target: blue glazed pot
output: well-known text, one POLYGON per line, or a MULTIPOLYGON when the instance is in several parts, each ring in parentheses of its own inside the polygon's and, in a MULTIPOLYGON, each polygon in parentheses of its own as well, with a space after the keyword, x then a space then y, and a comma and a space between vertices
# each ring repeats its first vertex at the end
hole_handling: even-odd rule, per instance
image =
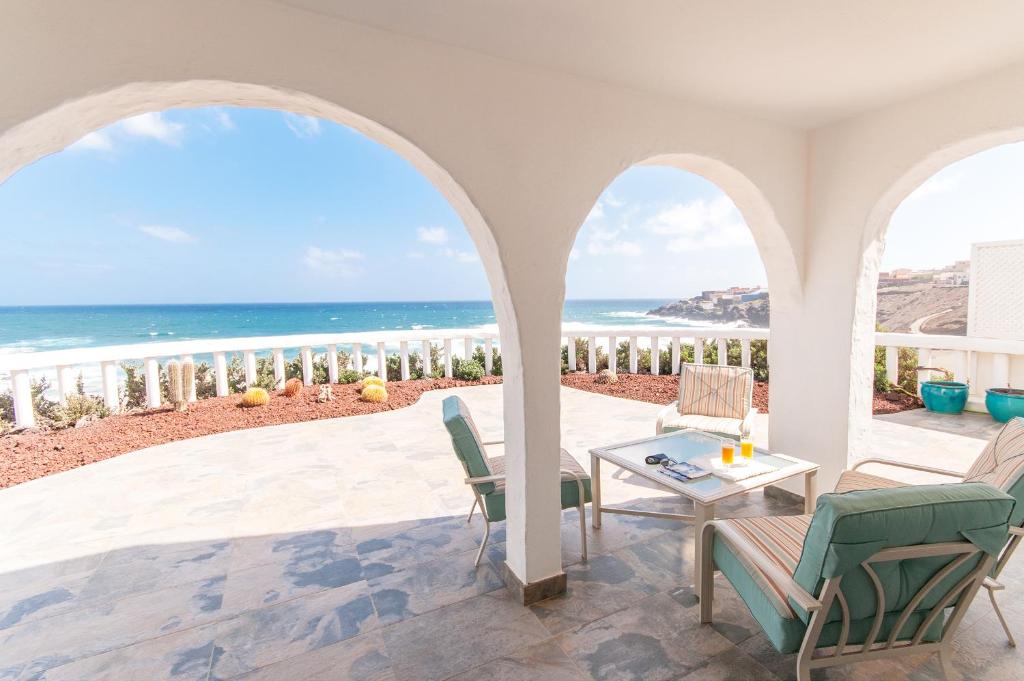
POLYGON ((986 390, 986 408, 995 420, 1004 423, 1017 416, 1024 417, 1024 390, 1008 388, 999 388, 986 390))
POLYGON ((937 413, 958 414, 964 410, 968 399, 969 389, 966 383, 954 381, 926 381, 921 383, 921 394, 926 409, 937 413))

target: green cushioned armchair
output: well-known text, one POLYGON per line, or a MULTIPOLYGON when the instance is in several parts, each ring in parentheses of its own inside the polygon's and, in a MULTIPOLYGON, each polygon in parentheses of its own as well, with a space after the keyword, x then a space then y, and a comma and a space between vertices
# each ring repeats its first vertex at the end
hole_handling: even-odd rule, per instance
MULTIPOLYGON (((490 523, 506 520, 505 456, 488 456, 484 445, 500 444, 501 441, 483 442, 464 402, 455 395, 443 400, 443 421, 451 437, 454 450, 462 465, 467 476, 465 481, 472 489, 475 497, 467 521, 471 521, 475 509, 478 505, 485 519, 484 535, 476 559, 478 566, 490 535, 490 523)), ((561 497, 561 509, 578 508, 580 515, 580 527, 583 561, 587 559, 585 504, 591 501, 591 478, 572 456, 563 449, 560 453, 561 497)))
POLYGON ((702 528, 703 558, 700 604, 702 622, 711 623, 715 569, 728 579, 779 652, 797 654, 797 679, 807 681, 811 669, 908 654, 937 653, 944 673, 951 675, 952 638, 962 617, 1005 544, 1015 504, 1014 498, 984 482, 880 489, 821 495, 813 516, 732 519, 710 521, 702 528))

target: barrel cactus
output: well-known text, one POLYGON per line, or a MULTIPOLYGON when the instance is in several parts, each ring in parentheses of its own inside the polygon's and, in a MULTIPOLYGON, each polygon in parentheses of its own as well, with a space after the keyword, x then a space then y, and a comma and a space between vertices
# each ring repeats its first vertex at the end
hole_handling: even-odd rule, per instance
POLYGON ((268 405, 270 397, 268 391, 262 388, 255 388, 249 388, 242 396, 240 406, 248 408, 268 405))
POLYGON ((284 396, 291 397, 299 393, 302 388, 302 380, 298 378, 292 378, 285 382, 283 392, 284 396))
POLYGON ((181 364, 181 377, 182 399, 177 408, 181 411, 187 410, 190 399, 195 392, 195 364, 191 361, 186 361, 181 364))
POLYGON ((618 381, 617 374, 609 369, 604 369, 599 372, 595 378, 595 382, 599 384, 613 384, 618 381))
POLYGON ((166 369, 168 393, 168 398, 177 410, 180 404, 183 400, 184 393, 183 388, 181 366, 179 362, 175 360, 168 361, 166 369))
POLYGON ((361 392, 361 399, 366 402, 381 403, 386 402, 388 398, 388 394, 386 389, 383 385, 375 384, 365 385, 361 392))
POLYGON ((362 379, 362 384, 364 388, 368 386, 384 386, 384 381, 379 376, 371 375, 372 376, 367 376, 362 379))

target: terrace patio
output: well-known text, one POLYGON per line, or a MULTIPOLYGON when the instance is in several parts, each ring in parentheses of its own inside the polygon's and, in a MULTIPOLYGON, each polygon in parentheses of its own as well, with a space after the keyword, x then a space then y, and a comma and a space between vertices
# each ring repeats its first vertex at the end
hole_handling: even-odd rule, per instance
MULTIPOLYGON (((700 626, 691 583, 692 526, 674 521, 611 515, 591 535, 591 560, 581 564, 575 512, 563 513, 562 549, 570 591, 527 608, 512 602, 503 587, 504 529, 499 525, 484 563, 476 570, 472 563, 481 533, 480 515, 468 526, 464 519, 472 499, 440 419, 440 401, 454 391, 469 404, 487 440, 501 436, 502 388, 487 386, 427 393, 412 407, 385 413, 227 433, 154 447, 0 491, 0 680, 35 679, 470 679, 767 679, 792 677, 792 659, 775 652, 724 580, 719 585, 714 626, 700 626)), ((940 418, 916 410, 874 419, 874 454, 964 469, 996 427, 986 415, 940 418)), ((658 406, 562 388, 562 444, 589 468, 588 447, 650 435, 658 406)), ((1007 646, 988 602, 977 599, 957 637, 955 663, 964 674, 985 679, 1018 679, 1021 655, 1007 646)), ((607 467, 603 472, 603 494, 608 502, 668 511, 679 504, 670 495, 607 467)), ((936 659, 925 657, 831 669, 822 678, 932 679, 939 673, 936 659)), ((719 509, 722 516, 801 512, 801 505, 755 492, 719 509)), ((1008 591, 1004 608, 1013 627, 1024 631, 1021 561, 1005 572, 1008 591)), ((767 442, 768 417, 762 415, 757 440, 767 442)))

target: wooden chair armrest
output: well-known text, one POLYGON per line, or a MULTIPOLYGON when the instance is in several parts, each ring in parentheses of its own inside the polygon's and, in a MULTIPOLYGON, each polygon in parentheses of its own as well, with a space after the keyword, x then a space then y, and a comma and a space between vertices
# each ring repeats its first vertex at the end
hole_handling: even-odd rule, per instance
POLYGON ((867 464, 873 464, 884 465, 918 471, 959 478, 963 479, 964 473, 940 468, 903 462, 877 457, 872 457, 858 460, 849 470, 856 470, 860 467, 867 464))
MULTIPOLYGON (((823 603, 809 593, 758 548, 726 522, 719 520, 712 520, 705 524, 703 532, 717 532, 736 552, 740 553, 760 569, 766 578, 794 600, 801 608, 808 612, 813 612, 822 608, 823 603)), ((714 578, 710 575, 704 578, 714 578)))

